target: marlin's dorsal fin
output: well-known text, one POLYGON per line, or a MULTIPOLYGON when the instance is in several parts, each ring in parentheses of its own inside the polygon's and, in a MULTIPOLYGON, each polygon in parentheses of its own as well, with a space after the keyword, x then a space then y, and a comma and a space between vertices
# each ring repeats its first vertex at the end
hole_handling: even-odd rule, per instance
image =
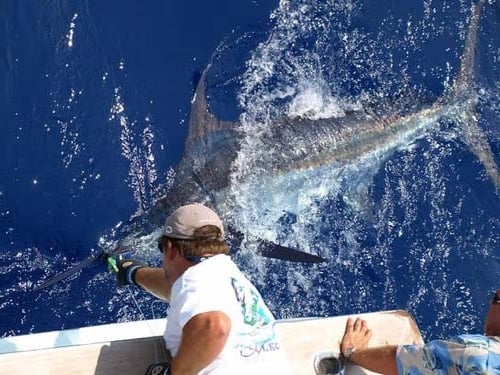
POLYGON ((188 133, 185 144, 185 151, 189 152, 189 149, 200 140, 204 138, 212 132, 225 129, 234 129, 235 123, 228 121, 218 120, 210 111, 206 99, 205 87, 206 81, 206 75, 211 65, 208 65, 203 72, 199 80, 191 105, 190 117, 188 133))

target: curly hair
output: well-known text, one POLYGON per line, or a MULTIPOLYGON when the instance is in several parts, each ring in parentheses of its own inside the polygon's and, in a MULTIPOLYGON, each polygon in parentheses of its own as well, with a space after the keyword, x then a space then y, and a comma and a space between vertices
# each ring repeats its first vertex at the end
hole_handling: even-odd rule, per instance
POLYGON ((178 239, 169 237, 164 235, 160 240, 162 244, 169 240, 182 256, 202 256, 205 254, 229 254, 230 252, 229 246, 225 243, 221 232, 219 228, 213 225, 206 225, 195 230, 192 239, 178 239))

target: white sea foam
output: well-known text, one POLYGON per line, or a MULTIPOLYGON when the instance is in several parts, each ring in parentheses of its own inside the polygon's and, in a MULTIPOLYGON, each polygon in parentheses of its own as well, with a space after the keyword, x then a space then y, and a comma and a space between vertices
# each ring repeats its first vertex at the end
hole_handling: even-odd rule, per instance
POLYGON ((76 13, 75 13, 70 23, 70 27, 67 36, 67 44, 69 48, 72 48, 74 45, 74 34, 76 26, 76 19, 78 18, 78 14, 76 13))

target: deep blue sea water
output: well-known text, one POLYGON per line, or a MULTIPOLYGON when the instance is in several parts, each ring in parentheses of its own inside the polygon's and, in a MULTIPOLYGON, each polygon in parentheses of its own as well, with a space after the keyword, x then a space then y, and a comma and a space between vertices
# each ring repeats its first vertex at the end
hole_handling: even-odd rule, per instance
MULTIPOLYGON (((176 3, 161 1, 6 1, 0 2, 0 103, 1 135, 0 160, 0 337, 163 316, 166 307, 136 290, 118 289, 103 264, 94 264, 68 280, 35 293, 32 287, 86 258, 122 235, 121 229, 133 215, 146 211, 163 192, 183 151, 192 96, 199 74, 211 63, 207 79, 210 108, 218 117, 234 121, 242 115, 247 130, 268 125, 283 115, 339 113, 346 110, 373 108, 381 113, 388 111, 388 103, 396 103, 394 115, 410 112, 443 95, 456 78, 472 3, 468 1, 289 1, 197 1, 176 3)), ((490 291, 499 287, 500 265, 500 201, 498 191, 467 145, 453 116, 430 125, 427 134, 389 153, 354 161, 349 165, 318 170, 306 179, 294 176, 281 185, 260 184, 261 191, 234 187, 241 204, 237 220, 251 231, 325 256, 329 262, 320 266, 298 265, 243 256, 235 258, 260 288, 278 317, 322 316, 404 308, 412 313, 427 340, 459 332, 481 332, 490 291)), ((475 114, 496 159, 500 164, 500 2, 491 0, 484 7, 478 36, 474 88, 479 98, 475 114)), ((240 154, 240 170, 253 174, 252 164, 268 152, 251 143, 240 154)), ((159 260, 153 245, 143 244, 134 255, 155 265, 159 260)))

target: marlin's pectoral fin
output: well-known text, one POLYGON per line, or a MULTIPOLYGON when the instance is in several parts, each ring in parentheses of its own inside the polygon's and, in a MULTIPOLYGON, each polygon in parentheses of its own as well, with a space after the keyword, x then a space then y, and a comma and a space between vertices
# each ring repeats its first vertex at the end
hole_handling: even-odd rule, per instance
MULTIPOLYGON (((259 255, 270 258, 294 262, 311 263, 321 263, 327 261, 322 257, 277 244, 267 240, 252 238, 252 240, 257 246, 257 251, 259 255)), ((245 235, 231 227, 227 227, 232 239, 240 243, 245 239, 245 235)))
POLYGON ((289 261, 293 262, 314 263, 321 263, 326 261, 326 259, 322 257, 312 254, 280 245, 272 242, 260 239, 258 241, 258 250, 260 254, 265 257, 289 261))

